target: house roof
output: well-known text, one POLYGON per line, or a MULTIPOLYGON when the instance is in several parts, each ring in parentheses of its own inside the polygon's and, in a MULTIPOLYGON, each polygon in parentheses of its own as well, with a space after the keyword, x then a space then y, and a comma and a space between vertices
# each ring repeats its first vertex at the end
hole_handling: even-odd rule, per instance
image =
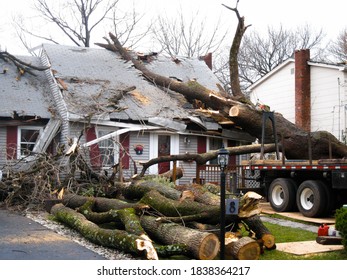
MULTIPOLYGON (((49 95, 49 87, 47 81, 43 72, 37 71, 33 71, 37 76, 30 75, 28 72, 20 75, 16 66, 10 61, 5 61, 0 58, 0 97, 1 101, 0 112, 0 117, 29 116, 39 118, 50 118, 51 114, 49 111, 50 106, 49 95)), ((29 56, 15 56, 19 59, 30 64, 41 66, 39 58, 29 56)))
MULTIPOLYGON (((295 59, 291 58, 289 58, 279 65, 273 69, 264 76, 259 79, 247 88, 248 91, 251 91, 259 85, 270 78, 283 68, 290 64, 295 64, 295 59)), ((344 64, 338 64, 319 62, 311 60, 310 60, 306 63, 311 66, 335 69, 339 71, 343 71, 346 72, 347 70, 347 66, 344 64)))
MULTIPOLYGON (((192 116, 196 116, 190 105, 181 94, 159 88, 144 79, 139 71, 134 68, 131 62, 126 62, 116 53, 103 49, 43 44, 43 52, 47 55, 53 73, 62 91, 62 95, 71 119, 77 119, 92 115, 96 119, 124 121, 147 121, 165 119, 174 120, 193 119, 192 116)), ((156 73, 169 77, 174 77, 185 82, 191 79, 195 79, 201 84, 213 90, 218 90, 216 85, 218 81, 204 61, 196 59, 179 58, 175 61, 168 57, 153 55, 145 62, 149 69, 156 73)))

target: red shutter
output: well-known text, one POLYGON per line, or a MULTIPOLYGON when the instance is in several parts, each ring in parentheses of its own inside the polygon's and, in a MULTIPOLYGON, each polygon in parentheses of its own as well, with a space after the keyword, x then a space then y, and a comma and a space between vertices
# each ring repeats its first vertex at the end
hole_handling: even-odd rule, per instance
POLYGON ((199 154, 202 153, 206 153, 206 137, 200 136, 198 136, 197 141, 197 151, 199 154))
MULTIPOLYGON (((230 156, 229 157, 229 164, 228 164, 230 169, 236 169, 236 155, 232 155, 230 156)), ((237 146, 237 142, 232 140, 228 140, 228 147, 232 147, 237 146)))
MULTIPOLYGON (((89 154, 90 152, 90 162, 92 167, 96 169, 101 167, 101 161, 100 152, 98 144, 94 144, 89 147, 90 149, 89 154)), ((96 134, 95 127, 91 127, 86 130, 86 141, 88 142, 93 140, 97 138, 96 134)))
MULTIPOLYGON (((202 153, 206 153, 207 147, 207 138, 202 136, 198 136, 197 139, 197 152, 198 154, 202 153)), ((197 169, 201 170, 205 170, 206 169, 205 165, 201 166, 197 165, 197 169)))
POLYGON ((130 143, 130 135, 128 132, 120 135, 119 138, 121 145, 122 148, 120 150, 120 156, 123 169, 129 169, 130 165, 129 151, 130 143), (124 150, 122 149, 123 147, 124 149, 124 150))
POLYGON ((18 130, 17 126, 11 126, 7 127, 6 149, 7 157, 8 160, 15 159, 17 158, 17 142, 18 130))

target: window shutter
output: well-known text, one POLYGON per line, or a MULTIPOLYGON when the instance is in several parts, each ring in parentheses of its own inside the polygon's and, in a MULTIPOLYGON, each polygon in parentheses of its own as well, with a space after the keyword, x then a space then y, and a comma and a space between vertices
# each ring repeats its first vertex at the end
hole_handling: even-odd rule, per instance
POLYGON ((124 133, 119 136, 120 144, 121 142, 122 147, 120 150, 120 157, 123 169, 129 169, 130 165, 129 151, 130 143, 130 136, 129 132, 125 133, 124 133), (125 151, 122 149, 123 147, 125 150, 125 151))
MULTIPOLYGON (((101 166, 101 161, 100 152, 98 144, 94 144, 89 147, 90 148, 89 152, 90 156, 90 162, 92 167, 96 169, 100 168, 101 166)), ((96 134, 95 127, 91 127, 86 130, 86 141, 88 142, 93 140, 97 138, 96 134)))
POLYGON ((11 126, 7 127, 6 149, 7 157, 8 160, 15 159, 17 158, 17 147, 18 127, 16 126, 11 126))

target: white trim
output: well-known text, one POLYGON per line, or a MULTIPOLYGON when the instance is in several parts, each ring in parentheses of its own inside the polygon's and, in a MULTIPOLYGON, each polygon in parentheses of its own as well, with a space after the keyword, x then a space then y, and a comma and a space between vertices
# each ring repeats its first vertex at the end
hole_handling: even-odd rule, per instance
MULTIPOLYGON (((174 135, 170 135, 170 155, 178 155, 180 151, 179 148, 179 135, 175 134, 174 135)), ((170 165, 170 169, 173 169, 173 163, 171 160, 170 165)), ((179 166, 179 160, 177 163, 177 166, 179 166)))
POLYGON ((104 140, 111 138, 115 138, 119 137, 119 135, 123 134, 130 131, 134 131, 126 127, 126 129, 121 129, 108 134, 90 141, 85 143, 80 146, 84 147, 88 147, 101 141, 104 140))
POLYGON ((27 156, 22 156, 21 151, 21 133, 22 135, 21 130, 32 130, 39 131, 39 134, 35 142, 33 149, 34 149, 41 136, 43 130, 43 126, 18 126, 17 129, 17 159, 20 159, 25 157, 27 156))
MULTIPOLYGON (((156 158, 158 157, 158 134, 156 133, 150 133, 149 140, 149 159, 156 158)), ((154 164, 156 165, 151 165, 148 169, 149 173, 152 174, 158 174, 158 164, 154 164)))
MULTIPOLYGON (((112 162, 112 165, 119 163, 119 156, 120 152, 119 145, 116 143, 119 143, 119 134, 117 134, 112 137, 108 137, 103 139, 104 140, 106 140, 110 138, 114 139, 116 141, 112 141, 114 146, 109 148, 113 150, 113 154, 114 162, 112 162)), ((102 132, 109 132, 111 129, 112 131, 111 133, 114 133, 114 128, 102 126, 97 126, 96 129, 96 135, 99 141, 97 142, 100 143, 101 141, 100 139, 104 137, 105 136, 108 136, 109 133, 103 136, 99 137, 99 133, 102 132)), ((108 165, 104 165, 102 162, 102 167, 105 168, 109 168, 112 166, 108 165)), ((106 147, 100 147, 100 145, 99 144, 99 149, 104 148, 108 148, 106 147)))

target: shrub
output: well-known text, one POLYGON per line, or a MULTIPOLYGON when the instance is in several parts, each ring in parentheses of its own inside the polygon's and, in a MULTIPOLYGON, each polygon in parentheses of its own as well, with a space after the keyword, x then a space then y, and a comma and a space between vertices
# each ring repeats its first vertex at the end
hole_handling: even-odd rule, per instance
POLYGON ((342 237, 342 244, 343 244, 346 251, 347 251, 347 208, 343 208, 343 207, 336 210, 335 218, 336 220, 335 228, 339 231, 342 237))

